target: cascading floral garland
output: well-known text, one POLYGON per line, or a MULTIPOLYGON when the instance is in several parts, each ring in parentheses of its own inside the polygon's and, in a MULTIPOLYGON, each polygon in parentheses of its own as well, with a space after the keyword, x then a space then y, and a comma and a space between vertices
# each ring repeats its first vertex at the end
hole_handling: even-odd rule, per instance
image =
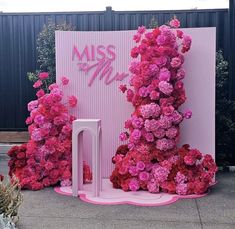
POLYGON ((128 140, 128 145, 121 145, 117 150, 116 155, 112 158, 115 168, 110 178, 114 188, 121 188, 125 191, 147 190, 152 193, 157 193, 161 191, 171 193, 176 193, 180 195, 197 194, 205 193, 213 180, 217 167, 213 159, 210 155, 203 155, 198 149, 190 149, 188 144, 178 149, 177 144, 180 136, 179 125, 183 120, 191 117, 192 112, 189 110, 182 113, 177 109, 186 101, 185 91, 183 81, 185 75, 185 71, 182 66, 184 62, 184 54, 190 50, 191 44, 191 38, 178 29, 180 26, 180 21, 175 18, 170 21, 169 25, 163 25, 148 32, 143 26, 138 28, 137 34, 133 38, 138 45, 131 50, 131 57, 137 59, 132 62, 129 70, 133 74, 130 83, 131 88, 127 89, 126 85, 120 85, 121 91, 127 95, 127 100, 132 103, 135 109, 130 119, 125 122, 125 128, 130 131, 120 133, 120 140, 124 141, 128 140))
MULTIPOLYGON (((42 88, 45 84, 49 73, 43 72, 39 74, 39 79, 32 86, 38 90, 36 94, 39 99, 29 102, 28 107, 30 114, 25 123, 29 125, 28 129, 30 135, 30 139, 27 143, 20 146, 15 146, 10 149, 8 153, 10 157, 9 165, 10 169, 9 174, 11 176, 15 175, 19 179, 21 188, 25 189, 38 190, 48 186, 54 185, 61 181, 61 186, 67 186, 71 185, 71 168, 72 164, 71 160, 72 133, 72 121, 76 118, 68 114, 69 112, 68 107, 72 108, 77 105, 77 98, 74 96, 68 96, 68 106, 62 103, 63 93, 58 84, 54 83, 47 88, 48 92, 47 94, 42 88)), ((92 178, 89 166, 84 161, 83 172, 84 182, 90 182, 92 178)), ((61 80, 63 86, 67 85, 69 82, 68 78, 62 76, 61 80)))

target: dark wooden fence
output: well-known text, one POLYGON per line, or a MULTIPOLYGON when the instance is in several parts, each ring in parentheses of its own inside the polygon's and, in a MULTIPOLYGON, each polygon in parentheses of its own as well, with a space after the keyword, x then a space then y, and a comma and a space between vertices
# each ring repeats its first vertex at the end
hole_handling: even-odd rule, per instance
POLYGON ((34 71, 37 67, 37 56, 35 44, 36 38, 45 23, 50 19, 56 23, 61 23, 65 22, 70 23, 77 28, 75 30, 86 31, 123 30, 128 30, 135 29, 140 25, 144 25, 148 26, 153 17, 161 24, 166 22, 175 15, 181 20, 182 27, 217 27, 217 49, 223 49, 226 59, 229 53, 229 36, 228 9, 202 10, 160 11, 114 11, 108 6, 105 11, 95 12, 48 13, 0 13, 0 130, 26 130, 25 119, 28 114, 27 109, 27 103, 34 98, 35 93, 32 88, 32 84, 27 80, 26 72, 34 71))

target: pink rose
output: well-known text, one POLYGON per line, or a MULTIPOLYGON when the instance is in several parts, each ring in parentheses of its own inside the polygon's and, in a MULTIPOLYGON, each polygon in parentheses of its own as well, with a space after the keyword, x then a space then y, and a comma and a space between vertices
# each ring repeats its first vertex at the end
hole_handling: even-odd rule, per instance
POLYGON ((33 85, 34 88, 38 88, 42 85, 42 81, 41 80, 37 80, 33 85))
POLYGON ((170 24, 171 27, 175 28, 179 28, 180 26, 180 21, 177 19, 175 18, 171 20, 169 24, 170 24))
POLYGON ((138 170, 143 171, 145 168, 145 163, 141 161, 138 161, 136 165, 136 166, 138 170))
POLYGON ((140 172, 139 177, 140 180, 143 181, 147 181, 148 180, 150 175, 149 174, 148 172, 142 171, 144 172, 140 172))
POLYGON ((133 191, 137 191, 140 187, 137 179, 136 178, 132 178, 130 181, 129 186, 130 190, 133 191))
POLYGON ((172 59, 170 63, 173 68, 179 68, 180 67, 182 63, 180 58, 179 57, 176 57, 172 58, 172 59))
POLYGON ((49 76, 50 75, 46 72, 42 72, 39 74, 39 78, 42 80, 47 79, 49 76))
POLYGON ((40 98, 45 95, 45 93, 43 89, 41 89, 37 91, 36 95, 39 99, 40 98))
POLYGON ((73 96, 69 96, 68 99, 69 104, 71 107, 75 107, 77 104, 77 98, 76 97, 72 95, 73 96))
POLYGON ((63 85, 67 85, 69 83, 69 79, 67 77, 63 76, 61 79, 63 85))
POLYGON ((126 132, 122 132, 119 136, 120 141, 124 141, 128 139, 128 136, 126 132))

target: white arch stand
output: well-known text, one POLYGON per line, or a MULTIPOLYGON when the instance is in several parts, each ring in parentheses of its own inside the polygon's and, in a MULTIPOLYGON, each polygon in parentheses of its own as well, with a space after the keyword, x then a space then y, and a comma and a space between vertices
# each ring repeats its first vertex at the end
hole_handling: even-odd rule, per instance
POLYGON ((79 191, 83 191, 83 132, 86 130, 90 132, 92 137, 92 171, 93 195, 97 198, 100 194, 102 182, 101 171, 101 146, 102 142, 101 135, 101 119, 78 119, 73 121, 72 140, 72 195, 77 197, 79 191))

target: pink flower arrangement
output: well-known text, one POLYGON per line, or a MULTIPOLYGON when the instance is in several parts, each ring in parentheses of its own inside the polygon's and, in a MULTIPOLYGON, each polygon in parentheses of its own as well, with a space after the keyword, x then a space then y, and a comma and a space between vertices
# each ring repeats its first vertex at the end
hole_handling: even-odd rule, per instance
POLYGON ((131 88, 121 86, 122 93, 127 93, 127 100, 132 103, 135 109, 130 119, 125 122, 125 127, 127 131, 121 134, 120 138, 128 141, 128 145, 123 145, 118 148, 115 155, 112 159, 115 167, 110 178, 114 188, 121 188, 125 191, 147 190, 152 193, 157 193, 161 191, 171 193, 176 193, 180 195, 201 194, 206 192, 212 183, 217 167, 213 159, 210 155, 203 155, 198 149, 190 149, 189 145, 185 145, 180 148, 176 147, 180 136, 180 131, 179 124, 185 119, 191 118, 192 114, 191 110, 187 110, 183 113, 179 112, 179 108, 186 100, 184 85, 182 81, 185 77, 185 70, 183 69, 184 55, 191 47, 191 38, 178 29, 174 29, 180 27, 180 21, 175 18, 170 21, 169 26, 165 25, 156 28, 149 32, 143 27, 139 27, 134 39, 137 45, 131 50, 131 57, 137 59, 131 63, 129 70, 132 74, 130 81, 131 88))
MULTIPOLYGON (((71 175, 72 167, 71 157, 72 135, 72 121, 76 118, 69 114, 68 107, 62 102, 63 94, 58 84, 51 84, 49 87, 49 93, 46 93, 38 87, 44 83, 42 81, 48 78, 48 73, 43 72, 38 75, 40 79, 36 85, 39 89, 37 92, 38 99, 30 102, 28 108, 30 115, 25 122, 30 126, 28 128, 30 136, 28 143, 20 146, 16 146, 11 148, 8 153, 10 157, 9 165, 10 169, 9 174, 11 176, 15 175, 19 179, 21 188, 25 189, 38 190, 48 186, 54 185, 60 182, 62 186, 71 185, 71 175)), ((92 178, 91 172, 89 167, 84 161, 83 170, 83 178, 84 182, 90 182, 92 178)), ((68 103, 69 107, 75 107, 77 103, 77 98, 74 96, 70 96, 68 103)), ((67 85, 69 80, 63 76, 62 81, 62 85, 67 85)))

